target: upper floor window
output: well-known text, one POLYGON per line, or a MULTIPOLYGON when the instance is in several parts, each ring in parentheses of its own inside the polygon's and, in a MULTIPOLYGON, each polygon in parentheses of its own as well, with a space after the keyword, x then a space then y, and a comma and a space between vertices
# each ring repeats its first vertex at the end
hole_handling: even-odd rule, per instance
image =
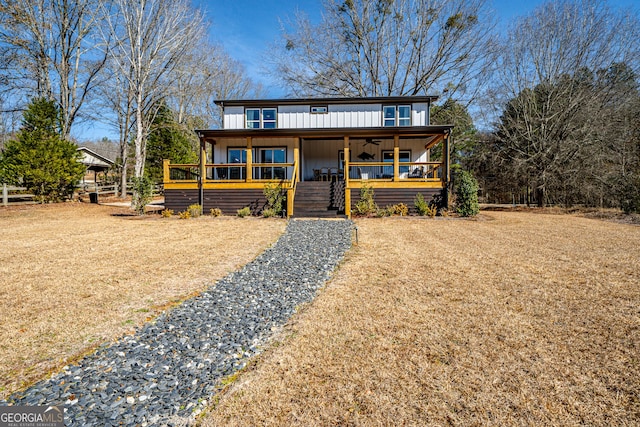
POLYGON ((275 129, 276 127, 277 110, 274 108, 267 108, 259 109, 245 109, 246 123, 246 128, 253 129, 263 128, 266 129, 275 129))
POLYGON ((393 105, 391 106, 383 106, 383 126, 387 127, 398 126, 411 126, 411 106, 407 105, 401 105, 397 106, 393 105))

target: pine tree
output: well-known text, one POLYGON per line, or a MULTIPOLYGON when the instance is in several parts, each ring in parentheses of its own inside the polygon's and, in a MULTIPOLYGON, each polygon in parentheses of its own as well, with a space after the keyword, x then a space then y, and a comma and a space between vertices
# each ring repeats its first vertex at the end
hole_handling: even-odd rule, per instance
POLYGON ((0 161, 1 174, 7 183, 23 185, 41 202, 56 202, 70 198, 73 194, 75 184, 81 179, 84 172, 84 167, 79 161, 79 154, 75 144, 62 138, 61 131, 60 110, 54 102, 43 98, 39 98, 32 101, 25 112, 23 118, 22 126, 15 139, 9 141, 6 145, 0 161))

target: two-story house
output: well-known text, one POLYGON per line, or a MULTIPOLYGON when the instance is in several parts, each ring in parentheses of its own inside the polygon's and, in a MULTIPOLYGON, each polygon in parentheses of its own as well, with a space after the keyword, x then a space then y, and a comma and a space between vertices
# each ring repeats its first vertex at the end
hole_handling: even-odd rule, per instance
POLYGON ((223 113, 223 129, 196 130, 201 142, 201 159, 199 164, 172 164, 165 159, 164 171, 165 207, 179 211, 194 203, 200 203, 206 211, 215 207, 230 215, 246 205, 259 212, 264 205, 263 189, 266 183, 278 183, 287 193, 287 216, 325 216, 343 214, 348 217, 359 198, 361 186, 365 183, 374 189, 376 202, 381 206, 403 202, 412 208, 416 193, 422 193, 427 201, 449 184, 449 138, 453 125, 430 126, 430 107, 436 96, 247 100, 216 101, 223 113))

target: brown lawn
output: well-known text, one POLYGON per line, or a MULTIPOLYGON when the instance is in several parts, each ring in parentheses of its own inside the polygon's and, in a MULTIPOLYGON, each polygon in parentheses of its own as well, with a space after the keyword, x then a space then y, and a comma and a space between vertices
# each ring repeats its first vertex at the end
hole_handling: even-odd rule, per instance
POLYGON ((254 258, 282 233, 286 225, 285 221, 273 220, 205 217, 191 220, 163 219, 158 215, 143 217, 113 216, 129 210, 88 204, 69 203, 58 205, 0 209, 0 314, 0 398, 35 380, 40 379, 100 344, 118 337, 155 316, 163 309, 188 296, 203 290, 218 279, 254 258))
POLYGON ((479 220, 435 220, 412 218, 358 220, 360 242, 316 300, 296 316, 279 339, 231 386, 201 424, 205 426, 290 425, 299 426, 326 425, 362 426, 397 425, 478 425, 640 425, 640 227, 575 216, 486 211, 479 220))

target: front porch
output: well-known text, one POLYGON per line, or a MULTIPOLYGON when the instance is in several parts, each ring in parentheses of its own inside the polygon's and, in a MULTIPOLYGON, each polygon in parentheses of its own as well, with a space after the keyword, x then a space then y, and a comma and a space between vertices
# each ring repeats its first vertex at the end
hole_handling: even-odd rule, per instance
POLYGON ((352 207, 358 199, 361 186, 367 183, 381 198, 379 205, 411 202, 418 192, 429 197, 447 186, 449 179, 449 137, 451 126, 428 126, 421 127, 361 129, 271 130, 211 130, 198 132, 201 143, 200 164, 173 164, 165 159, 164 170, 165 204, 168 209, 183 210, 190 204, 199 203, 204 209, 219 208, 229 215, 237 210, 248 205, 258 214, 266 201, 262 193, 266 183, 276 183, 281 186, 287 197, 286 213, 288 217, 295 215, 297 184, 302 181, 334 181, 341 190, 336 192, 342 200, 327 200, 327 206, 342 206, 346 216, 350 217, 352 207))

